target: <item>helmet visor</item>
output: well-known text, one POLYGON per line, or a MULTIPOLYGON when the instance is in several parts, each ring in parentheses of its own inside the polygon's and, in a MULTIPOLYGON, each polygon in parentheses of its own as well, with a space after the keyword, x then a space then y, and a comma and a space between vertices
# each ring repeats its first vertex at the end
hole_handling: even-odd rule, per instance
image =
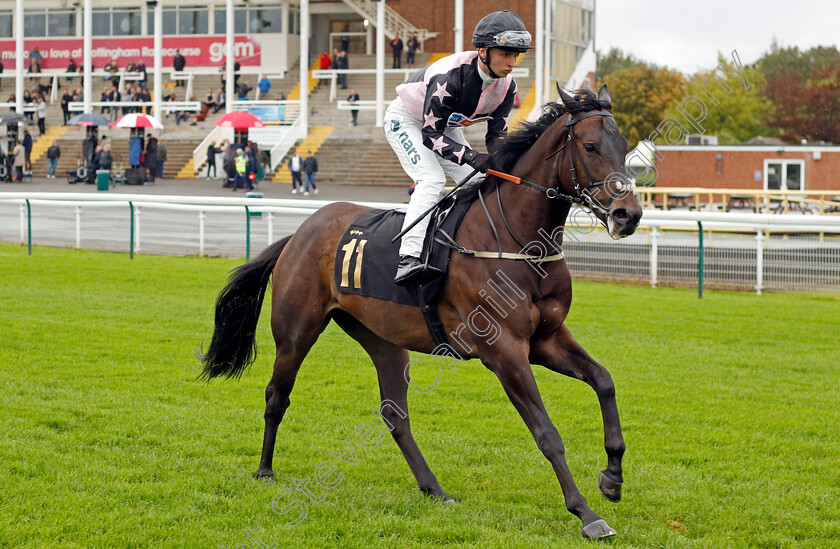
POLYGON ((512 48, 519 49, 528 49, 531 45, 532 38, 530 33, 526 31, 506 31, 496 34, 492 39, 494 45, 490 47, 512 48))

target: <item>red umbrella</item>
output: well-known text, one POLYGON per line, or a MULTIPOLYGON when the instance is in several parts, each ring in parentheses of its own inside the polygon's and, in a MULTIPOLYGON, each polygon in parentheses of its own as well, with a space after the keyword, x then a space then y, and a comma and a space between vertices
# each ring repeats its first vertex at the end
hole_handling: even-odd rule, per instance
POLYGON ((257 117, 250 113, 242 111, 233 111, 222 116, 215 122, 215 126, 224 127, 228 127, 237 129, 252 128, 252 127, 259 128, 266 127, 257 117))
POLYGON ((163 125, 155 118, 153 116, 139 113, 131 113, 123 116, 111 125, 118 128, 137 128, 141 127, 146 128, 163 129, 163 125))

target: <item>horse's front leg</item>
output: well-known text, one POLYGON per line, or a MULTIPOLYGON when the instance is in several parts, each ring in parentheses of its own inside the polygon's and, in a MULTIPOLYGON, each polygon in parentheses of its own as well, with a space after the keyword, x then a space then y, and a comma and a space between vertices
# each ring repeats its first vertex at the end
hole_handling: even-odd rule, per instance
POLYGON ((593 512, 575 484, 566 462, 564 444, 558 432, 548 416, 539 393, 526 352, 516 352, 525 346, 513 341, 506 344, 498 341, 494 347, 508 350, 481 357, 484 364, 497 375, 506 393, 531 432, 539 448, 554 468, 563 492, 567 509, 582 521, 582 534, 588 538, 598 538, 616 535, 615 531, 607 525, 603 519, 593 512))
POLYGON ((615 397, 615 387, 609 372, 592 358, 573 337, 566 326, 564 324, 547 339, 532 342, 530 362, 544 366, 553 371, 583 380, 595 390, 600 403, 604 426, 605 447, 608 459, 607 469, 601 472, 599 479, 599 487, 604 496, 611 502, 617 502, 621 499, 622 475, 622 459, 625 448, 615 397))

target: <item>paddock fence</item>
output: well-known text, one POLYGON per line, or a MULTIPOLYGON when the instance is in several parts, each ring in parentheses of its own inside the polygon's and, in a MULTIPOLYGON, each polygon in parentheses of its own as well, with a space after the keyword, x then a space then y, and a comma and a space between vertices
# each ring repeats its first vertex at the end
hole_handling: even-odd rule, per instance
MULTIPOLYGON (((840 216, 820 215, 732 213, 646 209, 637 234, 619 241, 612 240, 585 210, 574 211, 565 230, 563 246, 569 267, 575 278, 650 285, 696 287, 701 296, 703 288, 755 291, 840 291, 840 216)), ((314 200, 148 195, 93 195, 85 193, 51 193, 9 192, 0 194, 0 240, 28 246, 31 254, 32 244, 95 249, 128 253, 130 258, 136 253, 237 257, 249 258, 279 238, 294 233, 310 214, 331 202, 314 200)), ((405 204, 368 202, 361 205, 379 208, 405 208, 405 204)))

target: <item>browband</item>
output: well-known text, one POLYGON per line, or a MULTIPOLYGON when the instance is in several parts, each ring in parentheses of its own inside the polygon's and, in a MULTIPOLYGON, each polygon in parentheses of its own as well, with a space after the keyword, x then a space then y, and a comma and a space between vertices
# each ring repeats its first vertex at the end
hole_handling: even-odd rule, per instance
POLYGON ((572 126, 582 120, 594 116, 607 116, 612 117, 611 112, 603 110, 598 110, 596 111, 591 111, 583 113, 578 116, 574 117, 569 117, 565 124, 566 127, 572 126))

